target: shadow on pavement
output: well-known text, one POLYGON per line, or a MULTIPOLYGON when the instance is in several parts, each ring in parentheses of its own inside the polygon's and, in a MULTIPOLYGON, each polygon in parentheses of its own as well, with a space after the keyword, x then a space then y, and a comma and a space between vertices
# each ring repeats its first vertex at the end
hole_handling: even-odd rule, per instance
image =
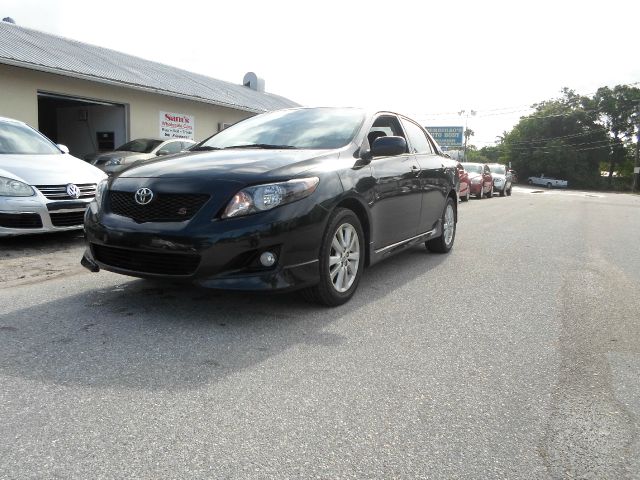
MULTIPOLYGON (((358 291, 348 304, 332 309, 308 304, 296 294, 269 295, 213 291, 191 286, 177 286, 122 276, 122 283, 67 296, 59 293, 60 288, 48 288, 50 300, 0 316, 0 370, 3 374, 48 383, 104 388, 110 387, 151 390, 163 389, 174 390, 190 389, 222 380, 238 371, 252 367, 293 347, 320 346, 329 349, 341 346, 348 339, 327 330, 332 323, 353 315, 372 316, 368 301, 392 295, 405 284, 428 272, 427 282, 437 281, 437 275, 450 274, 443 263, 449 255, 428 254, 423 247, 415 247, 366 270, 358 291)), ((81 288, 82 275, 63 288, 76 291, 81 288)))

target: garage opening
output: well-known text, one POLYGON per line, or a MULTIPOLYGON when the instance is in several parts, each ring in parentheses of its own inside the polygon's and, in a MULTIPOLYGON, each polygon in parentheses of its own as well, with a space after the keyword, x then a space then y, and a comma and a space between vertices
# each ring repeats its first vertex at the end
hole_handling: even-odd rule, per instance
POLYGON ((38 91, 38 129, 56 143, 63 144, 68 147, 72 155, 85 160, 90 160, 98 153, 112 150, 128 141, 126 122, 126 105, 74 97, 38 91))

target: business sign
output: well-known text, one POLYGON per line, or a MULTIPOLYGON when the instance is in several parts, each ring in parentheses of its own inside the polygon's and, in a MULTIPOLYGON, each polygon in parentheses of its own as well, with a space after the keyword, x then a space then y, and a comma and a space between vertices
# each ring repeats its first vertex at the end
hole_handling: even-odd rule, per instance
POLYGON ((463 133, 464 127, 460 126, 445 126, 431 127, 427 126, 426 129, 440 146, 463 146, 463 133))
POLYGON ((194 116, 178 113, 160 111, 160 138, 181 138, 194 140, 195 121, 194 116))

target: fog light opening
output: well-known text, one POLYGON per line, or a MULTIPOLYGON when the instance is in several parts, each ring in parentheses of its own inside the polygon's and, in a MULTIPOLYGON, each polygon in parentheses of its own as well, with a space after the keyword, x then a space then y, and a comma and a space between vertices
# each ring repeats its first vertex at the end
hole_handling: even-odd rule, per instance
POLYGON ((276 263, 277 259, 276 255, 272 252, 266 251, 267 252, 263 252, 260 256, 260 263, 265 267, 270 267, 274 265, 276 263))

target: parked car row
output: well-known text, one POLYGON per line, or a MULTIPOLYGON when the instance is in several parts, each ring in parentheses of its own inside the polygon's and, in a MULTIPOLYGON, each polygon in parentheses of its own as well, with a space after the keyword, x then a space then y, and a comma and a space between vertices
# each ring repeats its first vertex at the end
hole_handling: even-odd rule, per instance
POLYGON ((472 195, 479 199, 486 198, 491 198, 496 191, 501 196, 511 196, 513 183, 511 171, 505 165, 494 163, 488 164, 468 162, 458 163, 458 172, 460 180, 460 199, 467 202, 472 195))

